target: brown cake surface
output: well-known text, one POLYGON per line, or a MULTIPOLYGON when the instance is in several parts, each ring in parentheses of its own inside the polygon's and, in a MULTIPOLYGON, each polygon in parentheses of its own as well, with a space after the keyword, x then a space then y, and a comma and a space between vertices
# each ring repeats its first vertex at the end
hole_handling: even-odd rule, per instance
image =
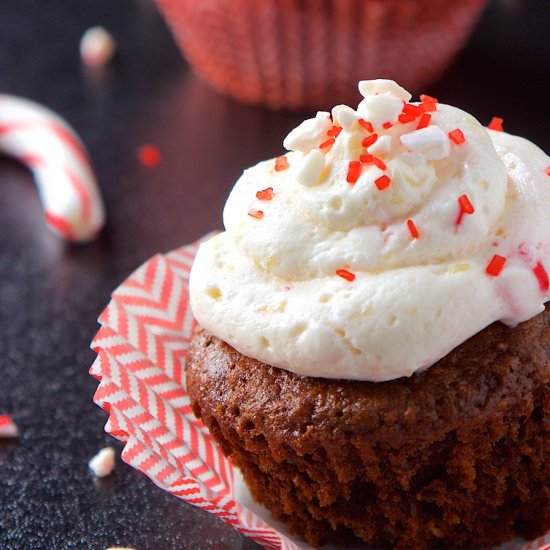
POLYGON ((301 377, 248 358, 199 327, 192 340, 186 380, 195 413, 202 419, 228 456, 240 467, 255 499, 271 510, 274 516, 314 545, 357 537, 367 542, 401 548, 477 545, 491 547, 520 535, 528 539, 550 530, 550 309, 511 330, 497 322, 468 340, 432 367, 411 377, 376 383, 301 377))

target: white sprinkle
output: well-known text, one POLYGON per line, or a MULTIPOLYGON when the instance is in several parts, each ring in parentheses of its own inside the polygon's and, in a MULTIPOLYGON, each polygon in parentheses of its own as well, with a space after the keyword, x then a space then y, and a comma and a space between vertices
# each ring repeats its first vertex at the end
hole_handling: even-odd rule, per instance
POLYGON ((378 137, 374 144, 368 147, 368 152, 375 155, 384 154, 390 152, 392 145, 392 137, 388 135, 384 135, 378 137))
POLYGON ((348 106, 344 105, 337 105, 332 109, 332 113, 333 121, 343 128, 343 130, 349 132, 353 124, 360 118, 356 111, 348 106))
POLYGON ((115 465, 115 449, 111 447, 108 447, 101 450, 90 460, 88 464, 90 468, 94 473, 98 477, 105 477, 109 475, 112 471, 115 465))
POLYGON ((306 153, 318 147, 321 143, 327 139, 326 133, 331 129, 332 125, 329 112, 318 112, 315 118, 307 119, 289 133, 282 143, 287 150, 294 151, 298 151, 306 153))
POLYGON ((359 105, 357 111, 362 118, 372 123, 375 128, 381 128, 386 123, 394 124, 397 120, 399 115, 402 111, 403 107, 403 101, 395 96, 387 94, 381 94, 377 95, 370 95, 363 99, 359 105))
POLYGON ((104 65, 110 61, 114 54, 116 49, 116 44, 111 34, 104 28, 99 26, 88 29, 83 35, 80 42, 80 53, 82 62, 89 66, 96 67, 104 65))
POLYGON ((440 160, 449 156, 450 152, 450 145, 448 137, 445 134, 438 126, 432 125, 431 126, 402 135, 400 139, 403 145, 409 150, 413 152, 422 153, 429 160, 440 160))
POLYGON ((9 415, 3 414, 0 417, 0 438, 17 438, 19 435, 19 431, 17 425, 13 421, 9 415))
POLYGON ((389 93, 395 97, 408 102, 413 96, 406 90, 397 84, 395 81, 386 79, 376 79, 374 80, 366 80, 360 81, 358 85, 359 91, 363 97, 367 97, 369 95, 389 93))
POLYGON ((312 149, 303 159, 296 174, 296 180, 301 184, 308 187, 315 185, 318 181, 325 164, 325 158, 319 149, 312 149))

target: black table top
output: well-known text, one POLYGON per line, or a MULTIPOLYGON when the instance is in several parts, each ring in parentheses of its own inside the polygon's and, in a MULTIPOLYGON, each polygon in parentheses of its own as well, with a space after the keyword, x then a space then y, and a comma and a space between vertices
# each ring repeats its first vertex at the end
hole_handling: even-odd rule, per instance
MULTIPOLYGON (((107 208, 108 224, 98 240, 86 246, 68 246, 46 229, 32 177, 22 166, 2 156, 0 164, 0 413, 11 413, 22 433, 17 441, 0 441, 0 548, 102 548, 119 545, 145 549, 257 548, 253 544, 212 516, 175 499, 153 485, 146 477, 119 461, 114 476, 97 481, 87 468, 87 461, 106 444, 122 447, 102 430, 107 415, 91 402, 97 383, 87 374, 94 357, 88 346, 97 329, 96 318, 108 301, 110 292, 138 266, 157 252, 166 252, 220 226, 221 212, 228 190, 245 167, 280 153, 282 137, 305 116, 297 113, 276 113, 239 105, 216 94, 191 74, 152 4, 144 0, 48 0, 3 0, 0 12, 0 92, 28 97, 55 109, 77 129, 91 154, 107 208), (84 68, 79 61, 78 44, 82 31, 98 23, 108 28, 118 41, 118 55, 110 66, 98 72, 84 68), (165 157, 156 169, 146 169, 136 161, 136 149, 143 143, 157 143, 165 157)), ((550 52, 546 29, 550 13, 547 0, 502 0, 492 2, 468 45, 445 75, 425 92, 469 111, 486 124, 494 114, 504 118, 507 131, 525 136, 549 151, 547 85, 550 52)))

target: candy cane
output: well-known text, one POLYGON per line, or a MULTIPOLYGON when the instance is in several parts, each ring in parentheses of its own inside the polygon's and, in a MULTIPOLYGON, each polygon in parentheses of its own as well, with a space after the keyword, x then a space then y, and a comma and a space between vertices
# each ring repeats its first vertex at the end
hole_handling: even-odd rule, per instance
POLYGON ((21 161, 33 172, 45 212, 46 222, 52 230, 70 240, 80 242, 89 241, 97 235, 104 223, 104 208, 88 155, 82 143, 70 126, 60 117, 48 109, 28 100, 7 95, 0 94, 0 151, 21 161))

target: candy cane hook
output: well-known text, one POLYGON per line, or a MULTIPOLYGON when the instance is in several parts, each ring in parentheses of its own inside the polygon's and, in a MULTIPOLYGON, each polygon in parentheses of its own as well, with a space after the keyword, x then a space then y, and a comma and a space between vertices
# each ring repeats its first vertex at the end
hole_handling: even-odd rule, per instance
POLYGON ((46 222, 51 229, 69 240, 80 242, 88 241, 94 238, 103 226, 105 217, 102 200, 87 152, 74 131, 63 119, 48 109, 29 100, 7 95, 0 94, 0 151, 21 161, 33 172, 45 212, 46 222))

